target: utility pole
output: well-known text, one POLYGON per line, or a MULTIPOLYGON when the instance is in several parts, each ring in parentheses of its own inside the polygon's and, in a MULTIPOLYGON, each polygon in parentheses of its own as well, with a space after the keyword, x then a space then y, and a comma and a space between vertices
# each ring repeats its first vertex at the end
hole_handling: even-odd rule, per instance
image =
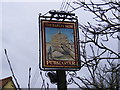
MULTIPOLYGON (((119 26, 118 38, 119 36, 118 43, 118 52, 120 56, 120 28, 119 26)), ((120 78, 120 67, 118 70, 118 87, 120 90, 120 80, 119 82, 120 78)), ((118 19, 119 17, 118 23, 120 23, 120 12, 118 12, 118 19)), ((118 64, 120 64, 120 58, 118 61, 118 64)), ((120 7, 117 8, 120 10, 120 7)), ((120 4, 120 0, 118 3, 120 4)))
MULTIPOLYGON (((118 43, 118 53, 120 56, 120 28, 119 26, 118 38, 119 36, 118 43)), ((118 68, 118 89, 120 90, 120 68, 118 68)), ((118 19, 119 17, 118 23, 120 23, 120 12, 118 12, 118 19)), ((120 57, 118 60, 118 64, 120 64, 120 57)), ((117 8, 120 10, 120 7, 117 8)), ((120 0, 118 3, 120 4, 120 0)))

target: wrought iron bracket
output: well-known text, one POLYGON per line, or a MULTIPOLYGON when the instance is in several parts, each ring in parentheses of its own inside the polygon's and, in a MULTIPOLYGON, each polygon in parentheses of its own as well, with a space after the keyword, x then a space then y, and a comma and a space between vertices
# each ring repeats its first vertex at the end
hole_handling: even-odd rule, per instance
POLYGON ((54 20, 65 21, 77 21, 77 16, 75 16, 75 13, 73 13, 62 11, 51 10, 44 15, 39 14, 39 18, 41 18, 42 20, 42 18, 50 20, 54 20))

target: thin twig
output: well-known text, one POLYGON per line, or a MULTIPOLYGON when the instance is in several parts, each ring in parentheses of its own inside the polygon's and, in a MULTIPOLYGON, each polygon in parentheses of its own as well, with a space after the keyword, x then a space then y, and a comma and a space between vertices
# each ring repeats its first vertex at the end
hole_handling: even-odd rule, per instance
POLYGON ((13 71, 12 66, 9 59, 7 54, 7 50, 5 49, 4 49, 7 60, 11 71, 13 77, 19 90, 21 90, 20 86, 15 76, 13 71))
POLYGON ((28 86, 28 90, 30 90, 30 85, 31 73, 31 66, 29 69, 29 75, 28 86))

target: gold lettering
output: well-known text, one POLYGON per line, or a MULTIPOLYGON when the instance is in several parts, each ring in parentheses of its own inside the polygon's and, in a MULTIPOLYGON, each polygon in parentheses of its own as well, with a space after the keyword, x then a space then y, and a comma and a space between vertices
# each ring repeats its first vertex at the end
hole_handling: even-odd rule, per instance
POLYGON ((75 65, 75 62, 73 60, 72 65, 75 65))
POLYGON ((65 25, 65 28, 73 28, 73 25, 65 25))

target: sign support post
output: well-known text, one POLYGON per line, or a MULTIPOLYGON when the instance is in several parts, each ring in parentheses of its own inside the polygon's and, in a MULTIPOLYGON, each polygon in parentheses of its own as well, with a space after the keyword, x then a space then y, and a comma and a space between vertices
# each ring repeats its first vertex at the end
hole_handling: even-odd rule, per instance
POLYGON ((65 71, 59 70, 57 72, 56 70, 57 78, 57 90, 67 90, 66 79, 65 71))

